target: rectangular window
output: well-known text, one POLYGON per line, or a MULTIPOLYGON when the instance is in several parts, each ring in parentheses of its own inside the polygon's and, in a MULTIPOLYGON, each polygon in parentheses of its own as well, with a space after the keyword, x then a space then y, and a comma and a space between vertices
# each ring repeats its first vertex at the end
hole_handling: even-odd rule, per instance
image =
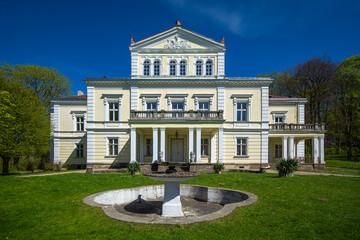
POLYGON ((119 104, 117 103, 109 103, 109 121, 118 121, 119 119, 119 104))
POLYGON ((275 158, 282 158, 282 145, 275 145, 275 158))
POLYGON ((84 117, 76 117, 76 127, 77 131, 84 131, 84 117))
POLYGON ((116 156, 118 153, 119 145, 118 138, 108 138, 108 152, 109 156, 116 156))
POLYGON ((157 110, 157 106, 156 102, 150 102, 146 103, 146 106, 148 111, 152 111, 157 110))
POLYGON ((236 144, 236 155, 239 156, 247 156, 247 138, 237 138, 236 141, 237 141, 236 144))
POLYGON ((237 103, 237 121, 243 121, 243 122, 247 121, 247 104, 245 103, 237 103))
MULTIPOLYGON (((184 103, 182 102, 175 102, 173 103, 172 104, 172 111, 183 111, 184 109, 184 103)), ((173 113, 173 115, 172 113, 173 117, 184 117, 184 113, 173 113)))
POLYGON ((280 124, 284 123, 284 118, 282 117, 275 117, 275 124, 280 124))
POLYGON ((209 139, 205 138, 202 138, 201 141, 201 155, 204 156, 208 156, 209 154, 209 139))
POLYGON ((209 111, 209 103, 207 102, 199 102, 199 108, 197 109, 204 111, 209 111))
POLYGON ((84 145, 82 144, 76 144, 76 148, 75 153, 76 151, 76 157, 80 158, 84 157, 84 145))
POLYGON ((146 155, 144 156, 152 156, 153 154, 152 149, 153 151, 153 140, 151 138, 147 138, 146 141, 146 155))

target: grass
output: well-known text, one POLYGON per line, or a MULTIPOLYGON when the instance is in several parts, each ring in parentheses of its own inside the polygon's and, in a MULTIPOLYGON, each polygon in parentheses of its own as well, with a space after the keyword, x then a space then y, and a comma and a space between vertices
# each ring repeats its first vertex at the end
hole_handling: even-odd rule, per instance
POLYGON ((82 199, 87 196, 94 193, 113 189, 135 187, 145 185, 159 184, 159 182, 140 175, 132 176, 128 174, 72 174, 24 178, 14 176, 0 176, 0 239, 228 239, 359 239, 360 233, 360 178, 352 178, 328 176, 296 176, 292 178, 279 178, 274 174, 229 173, 217 174, 202 174, 186 183, 236 189, 250 192, 258 195, 258 201, 252 205, 236 209, 233 213, 223 218, 212 221, 187 225, 148 225, 122 222, 107 217, 100 209, 83 204, 82 199))

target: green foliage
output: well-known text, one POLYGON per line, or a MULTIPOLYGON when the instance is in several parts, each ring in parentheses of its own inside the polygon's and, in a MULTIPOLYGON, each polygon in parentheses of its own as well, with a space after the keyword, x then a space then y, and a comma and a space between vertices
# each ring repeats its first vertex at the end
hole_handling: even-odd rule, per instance
POLYGON ((140 172, 141 168, 141 167, 140 163, 135 161, 135 162, 130 163, 127 168, 128 170, 131 174, 132 175, 133 175, 137 172, 140 172))
POLYGON ((297 161, 293 159, 286 159, 288 160, 282 159, 277 165, 276 163, 276 168, 279 172, 279 174, 285 174, 291 173, 295 171, 299 168, 299 165, 297 161))
POLYGON ((34 65, 13 65, 5 64, 0 66, 0 75, 5 78, 12 82, 20 83, 29 89, 33 90, 40 101, 47 110, 50 110, 51 104, 51 100, 71 93, 71 82, 65 76, 60 74, 56 69, 43 67, 34 65))
POLYGON ((83 203, 84 198, 94 193, 116 189, 160 184, 159 182, 141 175, 131 176, 127 174, 80 174, 76 173, 60 175, 22 178, 17 176, 0 176, 0 239, 134 239, 279 239, 358 239, 360 235, 360 203, 360 182, 358 178, 326 176, 303 176, 297 175, 290 179, 277 178, 275 174, 225 173, 220 175, 208 174, 203 174, 185 183, 192 184, 234 189, 253 193, 258 196, 257 203, 248 206, 236 208, 232 213, 225 217, 213 221, 182 225, 184 229, 178 225, 135 224, 115 220, 106 216, 100 208, 92 207, 83 203))
POLYGON ((219 163, 215 163, 213 166, 213 168, 216 174, 217 173, 218 173, 225 169, 224 164, 219 163))

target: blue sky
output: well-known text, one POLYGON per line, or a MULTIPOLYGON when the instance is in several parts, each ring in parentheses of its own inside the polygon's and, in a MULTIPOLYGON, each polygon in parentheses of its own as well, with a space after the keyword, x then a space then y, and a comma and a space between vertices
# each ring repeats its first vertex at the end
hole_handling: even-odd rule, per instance
POLYGON ((321 57, 326 55, 339 62, 349 57, 360 53, 360 1, 343 0, 339 1, 304 0, 300 1, 264 1, 173 0, 134 1, 96 0, 33 0, 29 1, 1 0, 0 4, 0 63, 21 64, 34 64, 54 68, 69 78, 73 83, 73 90, 87 90, 82 80, 88 77, 128 77, 130 73, 130 53, 128 49, 131 35, 139 40, 172 27, 178 18, 181 22, 183 27, 218 41, 224 36, 226 49, 226 75, 230 77, 253 77, 261 73, 268 73, 276 70, 280 71, 316 56, 321 57))

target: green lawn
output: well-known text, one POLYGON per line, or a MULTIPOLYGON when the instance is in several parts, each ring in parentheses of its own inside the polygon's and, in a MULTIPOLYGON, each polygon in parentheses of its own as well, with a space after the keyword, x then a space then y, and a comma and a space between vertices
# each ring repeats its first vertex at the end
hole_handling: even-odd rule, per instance
POLYGON ((212 221, 187 225, 168 226, 164 225, 147 225, 122 222, 107 217, 100 209, 83 204, 82 199, 91 194, 102 191, 121 188, 134 187, 160 183, 141 175, 131 176, 127 174, 79 174, 75 173, 62 175, 22 178, 14 176, 0 176, 0 239, 228 239, 359 239, 360 233, 360 178, 352 178, 329 176, 296 176, 292 178, 279 178, 274 174, 230 173, 224 173, 220 175, 210 174, 204 174, 186 183, 229 188, 251 192, 258 196, 258 201, 252 205, 236 209, 233 213, 223 218, 212 221))

